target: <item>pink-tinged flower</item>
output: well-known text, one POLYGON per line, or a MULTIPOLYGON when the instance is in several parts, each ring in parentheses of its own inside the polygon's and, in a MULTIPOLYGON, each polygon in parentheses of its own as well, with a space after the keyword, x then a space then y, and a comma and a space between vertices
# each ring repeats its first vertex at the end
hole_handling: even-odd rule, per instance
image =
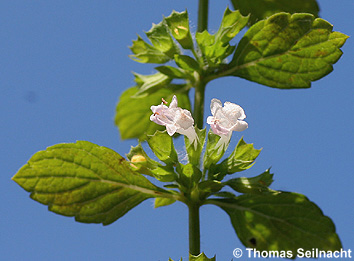
POLYGON ((234 131, 241 131, 245 130, 248 126, 247 122, 243 121, 246 117, 245 113, 241 106, 230 102, 225 102, 223 108, 220 100, 214 98, 211 101, 210 109, 213 116, 209 116, 207 119, 207 123, 210 124, 211 128, 215 134, 220 135, 224 135, 228 136, 234 131))
POLYGON ((245 113, 241 106, 230 102, 225 102, 223 108, 221 101, 215 98, 211 100, 210 108, 212 115, 207 118, 207 123, 210 124, 212 131, 216 134, 220 136, 220 139, 216 145, 219 148, 220 152, 226 148, 230 140, 233 131, 242 131, 249 127, 248 126, 247 122, 243 121, 246 117, 245 113))
POLYGON ((164 103, 164 102, 157 106, 150 106, 153 113, 150 117, 150 120, 160 125, 166 126, 167 133, 171 136, 176 132, 183 135, 187 136, 190 140, 191 144, 194 143, 194 147, 196 147, 197 137, 194 127, 194 120, 191 114, 188 110, 177 107, 177 97, 174 95, 171 102, 169 108, 164 103))

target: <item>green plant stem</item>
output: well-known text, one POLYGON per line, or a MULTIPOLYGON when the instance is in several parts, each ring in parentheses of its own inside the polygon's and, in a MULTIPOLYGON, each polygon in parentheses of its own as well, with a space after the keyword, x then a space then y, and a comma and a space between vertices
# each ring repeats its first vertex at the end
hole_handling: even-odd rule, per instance
POLYGON ((188 205, 189 211, 189 253, 196 256, 200 254, 200 229, 199 214, 199 210, 200 206, 198 204, 192 203, 188 205))
MULTIPOLYGON (((189 218, 189 253, 196 256, 200 254, 200 225, 199 212, 200 204, 192 201, 188 204, 189 218)), ((195 86, 194 113, 195 124, 199 129, 203 129, 204 105, 205 89, 207 81, 204 81, 203 76, 196 72, 195 75, 196 79, 195 86)), ((198 13, 198 27, 197 31, 200 32, 207 30, 208 24, 208 14, 209 0, 199 0, 198 13)), ((196 53, 193 54, 197 57, 196 53)))
POLYGON ((198 26, 197 30, 198 32, 202 32, 205 30, 207 30, 208 24, 208 16, 209 0, 199 0, 198 13, 198 26))
POLYGON ((202 80, 204 79, 199 79, 195 87, 194 107, 194 117, 196 126, 200 129, 203 129, 204 106, 204 102, 205 92, 206 83, 202 80))

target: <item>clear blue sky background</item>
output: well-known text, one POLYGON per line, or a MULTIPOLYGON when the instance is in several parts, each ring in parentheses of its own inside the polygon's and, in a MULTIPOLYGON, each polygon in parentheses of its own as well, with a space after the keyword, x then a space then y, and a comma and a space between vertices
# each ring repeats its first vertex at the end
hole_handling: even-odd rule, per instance
MULTIPOLYGON (((48 212, 47 207, 30 199, 29 194, 10 179, 17 171, 36 152, 54 144, 79 140, 86 140, 111 148, 124 155, 136 141, 121 141, 113 120, 118 97, 125 89, 134 85, 132 71, 148 74, 153 72, 153 66, 139 64, 129 59, 131 41, 138 35, 150 29, 152 23, 158 23, 173 10, 182 11, 187 8, 190 14, 192 31, 196 31, 197 19, 197 1, 182 0, 178 1, 91 1, 45 0, 35 1, 5 0, 0 2, 0 142, 1 146, 0 167, 1 208, 0 215, 0 260, 162 260, 186 258, 188 249, 187 221, 187 208, 179 203, 164 208, 154 209, 152 200, 147 200, 113 224, 105 227, 101 225, 76 223, 73 219, 48 212)), ((257 175, 271 166, 276 176, 272 188, 305 194, 321 208, 326 215, 332 218, 345 249, 354 249, 354 208, 353 204, 354 164, 354 85, 353 61, 354 55, 353 40, 349 39, 343 49, 344 53, 331 74, 313 84, 311 89, 284 91, 263 86, 237 78, 227 78, 216 80, 208 85, 206 95, 207 109, 211 98, 238 103, 245 109, 249 128, 241 134, 235 133, 232 141, 234 146, 242 134, 246 142, 254 144, 256 148, 264 147, 255 166, 243 174, 249 176, 257 175)), ((218 261, 231 260, 233 249, 241 245, 232 228, 228 216, 217 207, 206 206, 201 209, 201 248, 210 256, 217 254, 218 261)), ((320 0, 320 16, 333 24, 336 30, 353 36, 353 22, 354 2, 350 0, 320 0)), ((224 10, 229 1, 210 1, 210 31, 216 31, 224 10)))

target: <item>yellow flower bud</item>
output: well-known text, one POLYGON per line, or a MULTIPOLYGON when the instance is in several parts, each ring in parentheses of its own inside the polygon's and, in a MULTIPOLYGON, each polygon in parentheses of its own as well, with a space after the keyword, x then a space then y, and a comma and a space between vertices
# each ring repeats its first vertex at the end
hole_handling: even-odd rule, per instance
POLYGON ((138 162, 146 162, 146 158, 144 156, 140 155, 135 155, 131 158, 131 162, 137 163, 138 162))

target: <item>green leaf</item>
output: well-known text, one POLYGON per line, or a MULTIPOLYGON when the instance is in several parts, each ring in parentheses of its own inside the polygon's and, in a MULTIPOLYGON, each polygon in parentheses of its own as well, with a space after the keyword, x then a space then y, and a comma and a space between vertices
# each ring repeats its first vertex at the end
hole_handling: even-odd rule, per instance
POLYGON ((166 128, 149 120, 152 113, 150 106, 161 104, 161 98, 163 98, 167 101, 171 101, 174 94, 177 96, 180 107, 190 110, 190 103, 188 95, 188 92, 179 93, 172 88, 164 88, 160 89, 155 92, 142 97, 137 97, 133 96, 140 90, 136 87, 133 87, 126 90, 121 96, 116 108, 115 123, 119 128, 120 134, 122 139, 138 138, 140 140, 145 140, 147 135, 154 134, 156 130, 163 130, 166 128))
POLYGON ((176 200, 171 198, 164 198, 159 197, 155 198, 154 204, 154 208, 162 207, 163 206, 167 206, 172 204, 177 201, 176 200))
POLYGON ((176 54, 174 57, 176 64, 182 69, 192 72, 196 71, 198 72, 200 71, 200 67, 197 61, 195 60, 191 57, 187 55, 180 55, 176 54))
POLYGON ((178 156, 173 143, 173 139, 172 137, 168 135, 166 131, 160 132, 162 131, 156 131, 154 135, 149 135, 147 139, 147 141, 151 149, 154 153, 160 160, 168 165, 173 165, 178 163, 178 156))
POLYGON ((196 149, 194 145, 195 144, 191 144, 188 137, 186 136, 184 137, 185 141, 185 145, 188 157, 190 163, 197 167, 201 166, 200 165, 201 155, 204 145, 206 136, 206 129, 201 130, 196 127, 195 126, 195 130, 197 134, 198 139, 196 149))
POLYGON ((48 205, 50 211, 66 216, 74 216, 76 221, 87 223, 100 223, 107 225, 115 221, 144 200, 169 193, 149 182, 146 178, 132 170, 129 163, 117 153, 105 147, 102 147, 86 141, 79 141, 75 143, 59 144, 38 152, 23 166, 12 179, 31 194, 31 198, 43 204, 48 205))
POLYGON ((178 178, 178 183, 184 187, 185 188, 189 189, 193 187, 194 187, 195 184, 198 183, 202 176, 200 169, 193 165, 189 163, 185 165, 181 164, 178 164, 177 167, 177 171, 180 175, 179 180, 178 178))
POLYGON ((253 144, 248 144, 241 138, 238 143, 236 147, 230 156, 221 162, 217 167, 223 174, 233 174, 233 173, 242 171, 248 169, 253 165, 256 158, 257 158, 261 151, 254 148, 253 144))
POLYGON ((228 8, 227 8, 224 13, 220 27, 215 35, 215 40, 216 42, 227 43, 231 40, 247 25, 249 17, 242 16, 240 12, 238 10, 236 11, 232 11, 228 8))
POLYGON ((220 181, 212 180, 206 180, 199 183, 198 184, 198 190, 206 193, 213 194, 218 192, 223 188, 225 184, 221 183, 220 181))
POLYGON ((214 35, 210 35, 207 31, 203 31, 202 33, 198 32, 196 34, 196 40, 199 47, 203 55, 204 61, 208 66, 209 68, 213 68, 217 67, 224 61, 227 56, 231 55, 235 48, 234 46, 231 46, 220 41, 215 41, 215 37, 214 35))
POLYGON ((147 36, 153 45, 156 49, 162 52, 171 58, 173 58, 174 54, 180 53, 179 52, 179 51, 171 36, 168 28, 164 22, 160 22, 159 24, 153 24, 152 28, 147 32, 146 33, 147 36))
POLYGON ((159 72, 151 75, 144 75, 136 73, 134 73, 135 78, 135 82, 137 83, 139 87, 139 91, 133 96, 135 97, 139 97, 146 94, 155 92, 159 89, 166 87, 170 83, 172 79, 164 74, 159 72))
POLYGON ((252 81, 272 87, 284 89, 297 88, 310 88, 311 82, 319 79, 330 73, 333 69, 332 64, 336 63, 342 54, 342 51, 338 48, 342 47, 348 37, 341 33, 332 31, 332 25, 320 18, 315 19, 313 15, 307 14, 293 14, 279 13, 265 20, 258 22, 249 29, 241 40, 235 52, 233 59, 229 65, 229 69, 223 72, 223 76, 230 75, 237 76, 252 81))
POLYGON ((234 199, 216 199, 209 202, 217 205, 227 212, 230 217, 232 225, 241 241, 246 247, 255 248, 259 251, 268 251, 272 250, 287 251, 292 251, 293 255, 292 258, 296 258, 297 249, 302 248, 306 250, 318 249, 328 251, 340 250, 342 248, 341 243, 335 231, 335 227, 331 219, 326 216, 324 216, 320 208, 310 201, 303 195, 295 193, 285 192, 281 192, 277 194, 271 193, 259 195, 251 194, 242 195, 234 199))
POLYGON ((253 1, 245 0, 231 0, 232 3, 235 9, 239 10, 243 15, 251 15, 249 23, 253 24, 257 21, 262 20, 276 13, 282 12, 295 13, 310 13, 318 17, 319 7, 316 0, 298 0, 294 1, 274 0, 251 0, 253 1))
POLYGON ((163 166, 160 164, 159 164, 153 169, 151 169, 151 172, 156 179, 162 182, 172 182, 177 180, 177 174, 176 174, 172 165, 163 166))
POLYGON ((191 74, 186 72, 185 70, 177 68, 170 66, 161 66, 154 68, 161 73, 171 78, 184 79, 192 78, 191 74))
POLYGON ((135 61, 142 63, 151 63, 162 64, 168 62, 171 58, 159 50, 147 43, 146 43, 139 35, 137 40, 133 41, 133 46, 129 47, 134 54, 135 55, 129 55, 130 58, 135 61))
POLYGON ((193 256, 195 255, 190 254, 189 259, 189 261, 216 261, 216 256, 212 257, 214 258, 209 258, 203 253, 201 253, 197 256, 193 256))
POLYGON ((193 42, 192 37, 190 32, 188 15, 187 11, 186 11, 179 13, 180 12, 173 11, 170 16, 164 18, 164 20, 168 26, 172 34, 172 35, 179 43, 184 49, 193 49, 193 42))
POLYGON ((255 177, 250 178, 242 177, 229 180, 228 181, 223 183, 224 185, 228 185, 229 186, 236 191, 241 193, 254 194, 260 194, 270 192, 275 192, 275 191, 268 188, 271 184, 273 181, 273 175, 275 174, 270 174, 270 168, 263 173, 255 177))
POLYGON ((245 17, 240 14, 239 11, 231 11, 228 7, 224 13, 224 15, 220 27, 215 35, 211 35, 206 31, 196 33, 196 40, 199 47, 209 67, 216 67, 224 61, 226 57, 230 55, 234 51, 235 47, 230 45, 229 42, 232 39, 237 35, 240 30, 246 26, 248 21, 248 17, 245 17))

